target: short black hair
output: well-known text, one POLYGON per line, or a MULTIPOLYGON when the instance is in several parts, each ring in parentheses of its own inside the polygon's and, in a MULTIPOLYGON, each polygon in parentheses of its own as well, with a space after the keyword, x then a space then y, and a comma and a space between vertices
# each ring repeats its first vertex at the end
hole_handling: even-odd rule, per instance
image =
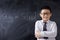
POLYGON ((44 6, 40 9, 42 10, 43 9, 47 9, 51 11, 49 12, 52 12, 51 8, 48 6, 44 6))

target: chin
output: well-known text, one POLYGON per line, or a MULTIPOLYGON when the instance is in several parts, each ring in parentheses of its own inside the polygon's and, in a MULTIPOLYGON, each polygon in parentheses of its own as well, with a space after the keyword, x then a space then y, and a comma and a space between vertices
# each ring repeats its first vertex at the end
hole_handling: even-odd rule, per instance
POLYGON ((49 21, 45 19, 44 19, 44 21, 49 21))

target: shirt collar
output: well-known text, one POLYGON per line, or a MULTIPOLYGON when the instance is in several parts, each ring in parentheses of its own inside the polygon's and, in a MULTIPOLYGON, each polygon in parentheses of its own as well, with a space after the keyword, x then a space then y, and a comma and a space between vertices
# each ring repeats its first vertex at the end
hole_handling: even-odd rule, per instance
MULTIPOLYGON (((48 20, 47 22, 48 24, 50 20, 48 20)), ((44 21, 42 20, 41 20, 42 22, 44 21)))

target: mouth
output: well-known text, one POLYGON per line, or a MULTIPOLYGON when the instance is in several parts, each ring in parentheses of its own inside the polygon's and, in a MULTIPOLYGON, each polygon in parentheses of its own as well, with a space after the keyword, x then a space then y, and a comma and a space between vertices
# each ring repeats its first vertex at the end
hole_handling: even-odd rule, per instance
POLYGON ((43 18, 47 18, 49 17, 45 17, 43 18))

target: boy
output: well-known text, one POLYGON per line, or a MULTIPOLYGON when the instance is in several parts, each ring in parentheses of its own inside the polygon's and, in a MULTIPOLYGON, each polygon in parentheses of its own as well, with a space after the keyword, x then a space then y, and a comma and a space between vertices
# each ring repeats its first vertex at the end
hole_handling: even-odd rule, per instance
POLYGON ((35 36, 37 39, 38 40, 57 40, 55 38, 57 35, 57 26, 55 22, 50 20, 51 15, 52 17, 52 12, 50 7, 49 6, 45 6, 41 8, 41 10, 40 14, 39 14, 42 19, 43 20, 40 20, 36 21, 35 26, 35 36))

